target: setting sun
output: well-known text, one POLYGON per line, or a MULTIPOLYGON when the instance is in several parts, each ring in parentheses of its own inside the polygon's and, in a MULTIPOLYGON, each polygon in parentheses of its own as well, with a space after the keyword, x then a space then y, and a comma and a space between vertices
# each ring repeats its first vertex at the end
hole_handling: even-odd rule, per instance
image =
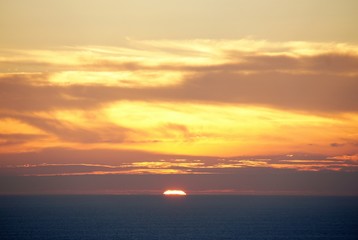
POLYGON ((166 190, 163 194, 163 195, 178 196, 183 196, 187 195, 184 191, 180 190, 166 190))

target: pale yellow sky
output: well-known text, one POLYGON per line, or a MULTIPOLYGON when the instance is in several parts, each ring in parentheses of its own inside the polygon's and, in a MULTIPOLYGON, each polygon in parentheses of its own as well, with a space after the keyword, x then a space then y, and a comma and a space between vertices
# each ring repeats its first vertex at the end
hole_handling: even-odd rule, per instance
POLYGON ((275 41, 311 41, 358 42, 358 31, 356 31, 358 1, 352 0, 301 0, 297 1, 277 0, 173 0, 169 1, 155 0, 106 0, 98 1, 76 0, 51 1, 45 0, 0 0, 0 47, 40 47, 78 45, 123 45, 126 38, 141 39, 238 39, 250 37, 275 41))

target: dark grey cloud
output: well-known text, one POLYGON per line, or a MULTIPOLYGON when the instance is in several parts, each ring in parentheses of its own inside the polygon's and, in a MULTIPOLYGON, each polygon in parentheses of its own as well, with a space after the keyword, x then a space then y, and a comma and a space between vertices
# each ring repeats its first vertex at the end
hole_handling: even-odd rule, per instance
MULTIPOLYGON (((78 67, 82 70, 111 71, 136 71, 147 70, 164 71, 168 70, 172 71, 197 72, 208 72, 223 71, 227 72, 248 71, 260 72, 275 71, 308 71, 314 73, 335 73, 333 74, 357 73, 358 65, 358 58, 356 55, 329 53, 310 56, 269 55, 264 55, 230 51, 225 53, 228 60, 226 63, 212 65, 212 64, 205 65, 175 64, 146 65, 145 63, 131 62, 125 61, 119 62, 108 60, 92 60, 92 62, 87 62, 85 61, 78 67)), ((73 67, 67 66, 68 70, 73 70, 73 67)), ((62 70, 67 70, 64 66, 62 70)))
POLYGON ((356 55, 331 53, 321 54, 309 56, 299 56, 277 55, 251 55, 240 52, 234 52, 228 52, 229 59, 233 61, 239 61, 235 64, 228 65, 231 67, 224 70, 241 70, 264 71, 280 71, 284 70, 297 71, 309 71, 313 73, 342 73, 340 74, 349 73, 357 73, 358 65, 358 58, 356 55))
POLYGON ((66 87, 46 85, 33 85, 34 82, 47 80, 48 75, 44 74, 39 75, 27 74, 29 75, 22 74, 20 75, 11 75, 0 78, 0 109, 19 111, 32 111, 58 109, 79 108, 87 106, 88 107, 95 100, 87 99, 82 99, 76 96, 76 92, 68 92, 71 90, 66 87))
POLYGON ((46 139, 47 137, 46 135, 38 134, 0 134, 0 146, 7 146, 23 144, 24 143, 35 140, 46 139))
POLYGON ((333 147, 342 147, 346 145, 343 143, 331 143, 330 146, 333 147))
POLYGON ((174 96, 183 99, 189 99, 201 101, 206 101, 247 104, 254 104, 270 106, 281 108, 293 109, 311 111, 358 111, 358 97, 355 90, 358 89, 358 77, 349 77, 328 75, 275 73, 251 74, 250 75, 230 73, 210 73, 208 74, 201 74, 194 77, 174 92, 174 96))
POLYGON ((7 165, 19 165, 34 164, 51 163, 74 164, 82 163, 95 164, 112 164, 114 165, 124 163, 140 161, 158 161, 161 157, 166 158, 179 158, 183 156, 179 155, 167 155, 135 150, 125 150, 103 149, 89 149, 83 150, 67 148, 47 148, 40 151, 9 153, 0 153, 0 163, 2 166, 7 165))
POLYGON ((183 84, 177 86, 150 88, 128 88, 112 86, 84 85, 58 86, 45 86, 33 85, 19 76, 3 79, 0 83, 0 106, 1 110, 30 111, 60 109, 79 109, 94 108, 110 102, 121 100, 160 101, 183 102, 212 103, 251 104, 288 109, 307 111, 338 112, 358 112, 358 96, 356 92, 358 88, 358 76, 344 76, 324 74, 295 74, 275 72, 250 74, 219 72, 210 72, 193 75, 185 80, 183 84))
MULTIPOLYGON (((76 125, 71 125, 70 123, 61 121, 57 119, 46 117, 41 117, 33 115, 17 114, 0 114, 0 119, 5 118, 9 118, 14 119, 32 126, 45 132, 49 135, 55 136, 60 139, 69 142, 92 143, 118 143, 126 141, 127 134, 135 131, 128 128, 123 127, 108 123, 104 124, 100 127, 83 127, 76 125)), ((10 140, 16 141, 20 143, 31 139, 33 140, 40 137, 45 138, 46 135, 34 135, 14 134, 11 135, 0 135, 0 140, 2 136, 3 137, 11 138, 10 140)))

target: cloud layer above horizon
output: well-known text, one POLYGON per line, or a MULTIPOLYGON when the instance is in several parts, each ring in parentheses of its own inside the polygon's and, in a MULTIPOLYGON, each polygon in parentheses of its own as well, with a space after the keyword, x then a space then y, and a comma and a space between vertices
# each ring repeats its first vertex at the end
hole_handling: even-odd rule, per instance
MULTIPOLYGON (((245 39, 239 40, 133 41, 128 39, 127 47, 72 47, 43 50, 30 49, 24 50, 2 49, 0 83, 0 146, 3 162, 9 154, 30 154, 48 149, 109 150, 128 150, 150 152, 159 155, 208 156, 214 159, 242 156, 267 156, 302 154, 319 155, 320 159, 312 159, 314 167, 302 167, 302 159, 294 159, 297 169, 315 170, 324 169, 355 169, 358 145, 358 46, 338 43, 280 42, 272 42, 245 39), (342 160, 345 166, 335 166, 342 160), (317 165, 316 160, 324 160, 317 165)), ((207 164, 204 157, 201 163, 190 162, 177 165, 169 163, 158 158, 149 161, 159 162, 163 173, 173 171, 176 167, 184 166, 191 171, 201 166, 206 169, 234 168, 248 166, 275 167, 277 163, 268 161, 240 161, 236 164, 214 162, 207 164)), ((138 158, 131 163, 139 173, 149 171, 151 164, 145 159, 138 158)), ((62 166, 63 162, 53 162, 49 159, 42 162, 39 166, 62 166)), ((128 160, 120 156, 112 161, 112 165, 128 164, 128 160)), ((25 165, 37 166, 29 160, 25 165)), ((304 163, 309 165, 309 159, 304 159, 304 163)))
POLYGON ((0 69, 0 176, 53 176, 131 174, 225 174, 234 173, 239 169, 253 168, 262 169, 281 169, 301 171, 333 171, 356 172, 358 159, 358 45, 338 43, 275 42, 244 39, 238 40, 127 41, 126 47, 85 46, 44 49, 1 49, 0 69))

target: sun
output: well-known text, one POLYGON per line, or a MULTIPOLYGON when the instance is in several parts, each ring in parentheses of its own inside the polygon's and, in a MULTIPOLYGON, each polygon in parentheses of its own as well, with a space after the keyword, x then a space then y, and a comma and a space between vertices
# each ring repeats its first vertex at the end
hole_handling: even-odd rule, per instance
POLYGON ((185 196, 187 195, 184 191, 180 190, 165 190, 167 191, 163 192, 163 195, 170 196, 185 196))

